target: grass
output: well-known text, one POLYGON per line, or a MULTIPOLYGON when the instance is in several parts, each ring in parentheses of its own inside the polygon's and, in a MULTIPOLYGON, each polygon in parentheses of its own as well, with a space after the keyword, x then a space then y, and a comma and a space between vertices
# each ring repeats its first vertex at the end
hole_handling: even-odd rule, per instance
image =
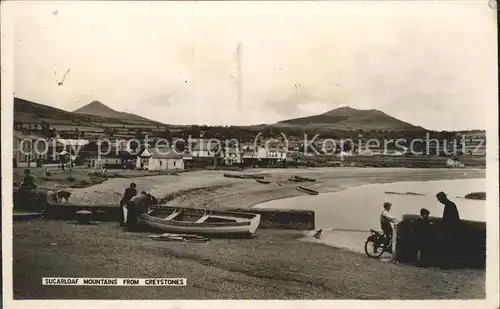
POLYGON ((77 225, 70 222, 35 220, 28 222, 15 222, 14 227, 14 286, 14 299, 234 299, 416 299, 485 298, 484 271, 469 270, 449 271, 416 268, 409 266, 382 262, 357 254, 317 244, 296 241, 301 234, 293 231, 259 230, 255 239, 245 240, 233 240, 218 239, 203 243, 156 242, 148 238, 149 233, 132 233, 122 232, 115 223, 103 223, 96 225, 77 225), (82 287, 74 288, 40 285, 41 277, 133 277, 137 278, 182 277, 187 278, 187 287, 178 288, 152 287, 82 287))

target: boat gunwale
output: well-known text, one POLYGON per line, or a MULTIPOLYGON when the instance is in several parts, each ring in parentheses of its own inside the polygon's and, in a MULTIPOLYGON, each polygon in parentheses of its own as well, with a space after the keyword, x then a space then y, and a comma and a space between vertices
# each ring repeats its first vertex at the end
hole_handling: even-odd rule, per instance
POLYGON ((315 190, 307 188, 302 186, 298 186, 296 189, 302 192, 303 192, 313 195, 319 195, 319 192, 315 190))
POLYGON ((146 214, 141 214, 139 217, 141 220, 159 223, 167 225, 181 226, 192 227, 235 227, 250 226, 252 221, 236 222, 203 222, 199 223, 187 221, 166 220, 146 214))

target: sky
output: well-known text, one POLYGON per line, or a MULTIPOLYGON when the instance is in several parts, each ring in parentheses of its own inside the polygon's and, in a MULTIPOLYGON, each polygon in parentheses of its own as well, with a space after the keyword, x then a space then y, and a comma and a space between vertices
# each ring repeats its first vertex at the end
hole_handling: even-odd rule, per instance
POLYGON ((497 75, 496 10, 489 8, 487 1, 420 1, 414 2, 348 1, 274 3, 270 2, 62 2, 26 1, 13 3, 15 17, 14 76, 14 96, 70 111, 97 100, 116 110, 134 113, 169 124, 243 125, 269 123, 291 118, 314 115, 343 106, 361 109, 378 109, 404 121, 435 130, 484 129, 488 106, 497 105, 497 75))

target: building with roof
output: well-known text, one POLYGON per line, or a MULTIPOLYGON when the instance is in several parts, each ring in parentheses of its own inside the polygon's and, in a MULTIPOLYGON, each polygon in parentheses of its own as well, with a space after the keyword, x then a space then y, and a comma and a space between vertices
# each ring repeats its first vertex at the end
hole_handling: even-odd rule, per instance
POLYGON ((132 169, 136 167, 137 156, 132 153, 132 152, 114 149, 108 153, 104 153, 100 154, 96 151, 85 151, 80 154, 84 156, 84 163, 87 167, 92 168, 101 169, 99 168, 116 169, 121 169, 125 168, 132 169))
POLYGON ((13 159, 16 165, 20 164, 20 163, 29 165, 31 164, 35 165, 37 161, 43 161, 47 160, 48 152, 48 140, 44 137, 39 135, 33 134, 24 134, 15 130, 13 133, 13 159))
POLYGON ((156 147, 154 148, 148 148, 143 150, 138 157, 136 164, 136 168, 140 169, 155 170, 184 170, 184 160, 182 155, 178 153, 170 147, 156 147))
POLYGON ((205 139, 191 139, 191 145, 189 145, 190 149, 189 149, 191 154, 193 158, 213 158, 215 157, 217 152, 218 152, 218 145, 219 147, 218 142, 205 139))
POLYGON ((223 158, 224 164, 228 165, 239 164, 242 162, 241 150, 235 147, 228 147, 223 150, 223 158))

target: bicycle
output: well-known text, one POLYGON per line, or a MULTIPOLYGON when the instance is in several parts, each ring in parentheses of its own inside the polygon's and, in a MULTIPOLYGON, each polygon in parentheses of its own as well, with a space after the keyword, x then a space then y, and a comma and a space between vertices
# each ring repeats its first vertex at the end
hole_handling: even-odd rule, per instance
POLYGON ((371 235, 366 239, 364 248, 367 255, 372 258, 379 258, 385 252, 392 254, 392 239, 390 239, 388 243, 384 234, 380 232, 370 229, 371 235))

